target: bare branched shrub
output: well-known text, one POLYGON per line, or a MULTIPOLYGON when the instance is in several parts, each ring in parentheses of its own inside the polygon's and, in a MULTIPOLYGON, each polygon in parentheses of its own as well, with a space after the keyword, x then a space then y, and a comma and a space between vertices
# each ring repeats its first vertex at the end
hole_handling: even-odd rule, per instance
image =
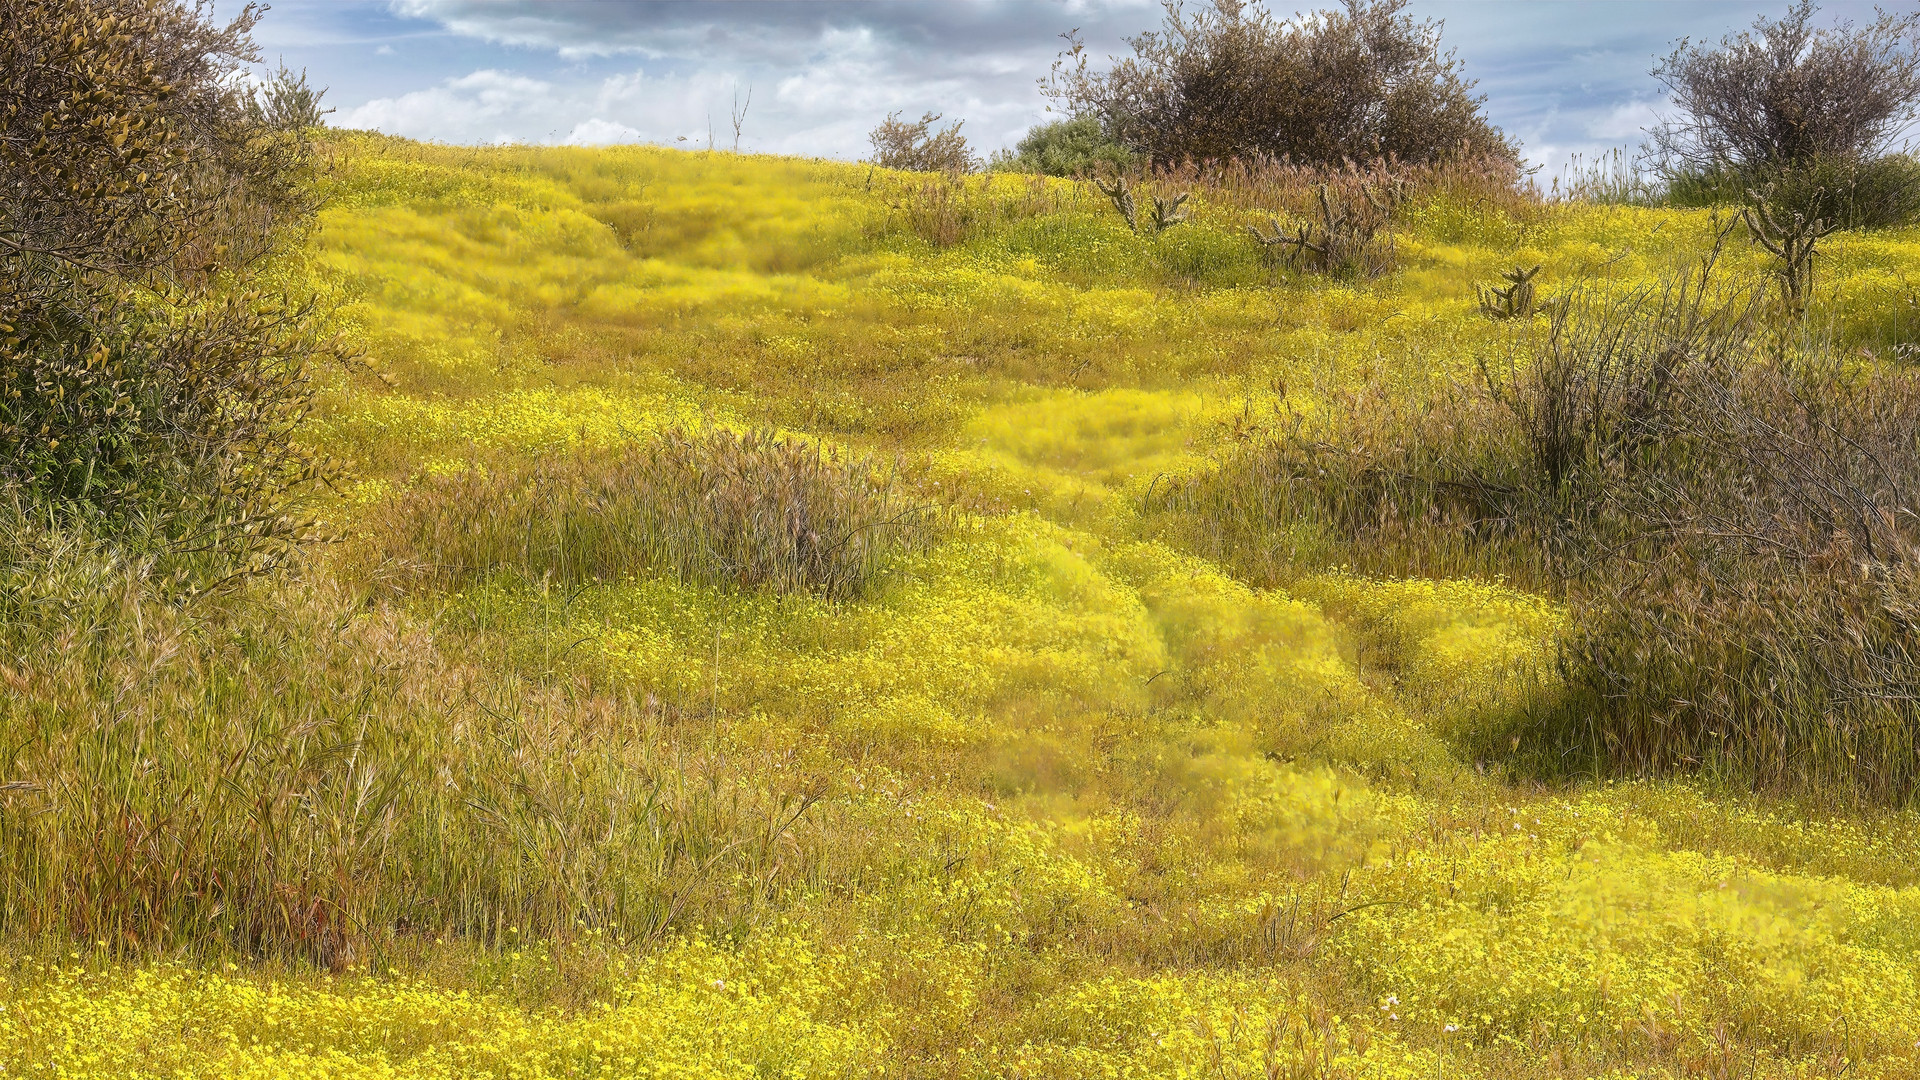
POLYGON ((1757 18, 1751 30, 1724 38, 1716 49, 1684 41, 1652 71, 1672 96, 1677 111, 1649 131, 1649 148, 1669 171, 1706 171, 1726 164, 1744 168, 1809 163, 1820 160, 1859 160, 1885 153, 1920 105, 1920 14, 1883 14, 1870 25, 1815 29, 1810 22, 1817 9, 1812 0, 1797 0, 1782 19, 1757 18))
POLYGON ((1692 271, 1620 296, 1603 293, 1571 295, 1557 307, 1543 334, 1503 362, 1481 359, 1482 390, 1506 411, 1524 444, 1532 497, 1543 500, 1552 519, 1598 522, 1611 510, 1610 494, 1665 465, 1661 456, 1688 426, 1689 392, 1741 364, 1753 337, 1754 288, 1724 287, 1718 276, 1720 258, 1733 225, 1720 229, 1716 246, 1692 271))
POLYGON ((1853 226, 1899 223, 1920 207, 1920 177, 1909 160, 1889 154, 1920 111, 1920 14, 1881 13, 1872 24, 1813 28, 1813 0, 1798 0, 1780 20, 1757 18, 1752 28, 1710 47, 1684 40, 1651 72, 1670 92, 1676 110, 1649 131, 1645 152, 1681 202, 1743 201, 1751 190, 1773 185, 1775 202, 1810 217, 1823 216, 1853 226))
POLYGON ((1464 153, 1512 160, 1515 151, 1486 119, 1456 58, 1439 48, 1439 24, 1417 21, 1405 13, 1405 0, 1348 0, 1338 9, 1283 21, 1242 0, 1217 0, 1194 12, 1169 1, 1163 28, 1130 39, 1134 55, 1117 59, 1107 71, 1094 71, 1081 43, 1073 37, 1043 88, 1071 114, 1097 118, 1103 130, 1158 163, 1262 156, 1325 164, 1392 156, 1406 162, 1431 162, 1464 153))
POLYGON ((932 534, 932 511, 911 500, 874 461, 842 458, 812 444, 764 433, 737 434, 722 430, 696 434, 676 429, 639 448, 554 461, 517 471, 471 472, 426 481, 406 496, 390 553, 436 577, 458 582, 504 568, 572 583, 661 574, 712 587, 816 594, 831 599, 855 598, 877 585, 894 555, 926 545, 932 534))
POLYGON ((1772 204, 1773 188, 1750 191, 1752 205, 1743 209, 1742 217, 1752 241, 1773 256, 1783 302, 1789 317, 1797 318, 1805 314, 1807 301, 1812 291, 1814 264, 1818 243, 1838 228, 1836 223, 1795 210, 1777 210, 1772 204))
POLYGON ((309 305, 248 295, 278 238, 313 211, 304 185, 313 150, 292 114, 294 87, 251 98, 234 75, 256 56, 248 35, 261 11, 249 6, 223 27, 207 20, 210 9, 161 0, 0 0, 0 77, 10 96, 0 115, 0 437, 0 491, 50 514, 206 564, 218 578, 262 565, 303 532, 288 498, 314 476, 315 463, 290 436, 308 403, 307 363, 330 352, 309 305))
POLYGON ((270 130, 296 132, 324 125, 325 117, 335 110, 320 107, 326 89, 309 86, 305 69, 295 72, 282 63, 268 79, 254 90, 247 103, 250 117, 257 124, 270 130))
POLYGON ((880 167, 906 171, 960 173, 976 171, 980 163, 960 131, 965 121, 956 121, 935 131, 934 126, 943 115, 930 111, 914 122, 901 120, 899 112, 893 112, 869 134, 873 150, 872 163, 880 167))

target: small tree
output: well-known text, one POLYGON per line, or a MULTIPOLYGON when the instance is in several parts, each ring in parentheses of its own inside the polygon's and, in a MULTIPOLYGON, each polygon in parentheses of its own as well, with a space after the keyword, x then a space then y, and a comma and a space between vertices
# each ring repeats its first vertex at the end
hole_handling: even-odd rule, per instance
POLYGON ((1456 57, 1439 49, 1440 25, 1405 14, 1406 0, 1346 0, 1341 8, 1282 21, 1242 0, 1217 0, 1190 14, 1178 0, 1167 0, 1163 27, 1130 39, 1134 55, 1116 60, 1107 71, 1092 71, 1083 47, 1075 36, 1041 88, 1071 114, 1096 118, 1104 130, 1157 163, 1264 156, 1327 164, 1387 157, 1423 163, 1468 153, 1517 160, 1517 153, 1480 110, 1485 97, 1474 95, 1456 57))
POLYGON ((1809 24, 1817 9, 1812 0, 1797 0, 1781 20, 1757 19, 1751 30, 1724 37, 1717 49, 1684 40, 1651 72, 1671 93, 1676 110, 1649 131, 1648 149, 1669 174, 1731 168, 1748 172, 1786 166, 1808 166, 1821 161, 1863 161, 1886 153, 1920 107, 1920 13, 1882 15, 1872 24, 1857 28, 1848 22, 1817 31, 1809 24))
POLYGON ((897 110, 869 134, 874 151, 872 163, 881 167, 908 171, 961 173, 974 171, 979 163, 960 130, 965 121, 956 121, 936 131, 933 125, 943 118, 941 113, 927 112, 916 122, 902 121, 897 110))

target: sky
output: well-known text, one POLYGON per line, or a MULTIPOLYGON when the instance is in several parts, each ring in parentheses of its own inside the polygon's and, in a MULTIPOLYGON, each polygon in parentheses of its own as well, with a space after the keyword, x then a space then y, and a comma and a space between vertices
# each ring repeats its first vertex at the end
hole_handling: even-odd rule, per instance
MULTIPOLYGON (((965 123, 963 132, 981 153, 1013 145, 1030 126, 1050 119, 1037 84, 1062 48, 1060 34, 1077 29, 1096 60, 1127 51, 1126 38, 1160 24, 1156 0, 275 0, 255 35, 269 64, 283 62, 328 89, 329 123, 448 143, 655 144, 853 159, 869 154, 868 132, 893 111, 914 119, 928 110, 965 123)), ((1410 12, 1443 23, 1442 45, 1457 52, 1494 122, 1519 141, 1528 160, 1556 173, 1577 153, 1590 161, 1614 147, 1634 147, 1664 101, 1648 69, 1682 37, 1713 41, 1787 5, 1736 0, 1412 0, 1410 12)), ((1871 2, 1824 4, 1819 21, 1873 19, 1871 2)), ((1266 6, 1283 17, 1315 0, 1272 0, 1266 6)))

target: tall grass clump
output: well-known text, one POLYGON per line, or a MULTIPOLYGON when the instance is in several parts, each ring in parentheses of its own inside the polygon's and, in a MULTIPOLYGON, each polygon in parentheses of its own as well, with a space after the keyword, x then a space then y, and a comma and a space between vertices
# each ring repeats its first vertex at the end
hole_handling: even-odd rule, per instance
POLYGON ((1081 195, 1071 186, 1034 174, 973 175, 952 171, 930 173, 896 173, 869 177, 868 188, 878 188, 888 211, 876 230, 879 236, 910 234, 940 250, 987 236, 1016 223, 1050 216, 1077 207, 1081 195))
POLYGON ((22 946, 80 940, 120 954, 252 955, 302 959, 334 967, 378 961, 380 950, 441 936, 504 944, 594 929, 644 941, 684 922, 745 918, 796 865, 791 835, 813 798, 800 786, 777 792, 731 780, 721 752, 662 738, 664 715, 656 704, 539 687, 442 656, 424 630, 387 609, 366 609, 335 587, 265 586, 193 615, 154 600, 137 575, 76 564, 55 584, 90 598, 56 626, 44 620, 0 627, 0 722, 9 737, 0 768, 0 931, 22 946))
POLYGON ((1920 212, 1920 161, 1907 154, 1893 154, 1867 161, 1825 158, 1787 166, 1760 165, 1742 168, 1711 166, 1674 172, 1662 182, 1667 204, 1682 207, 1736 206, 1756 202, 1758 192, 1767 192, 1767 201, 1809 217, 1824 218, 1846 229, 1871 229, 1895 227, 1911 223, 1920 212))
MULTIPOLYGON (((1551 181, 1547 194, 1551 198, 1602 205, 1658 206, 1666 201, 1669 193, 1666 180, 1642 167, 1642 163, 1623 149, 1617 148, 1590 160, 1579 154, 1572 155, 1565 169, 1551 181)), ((1716 205, 1710 200, 1700 205, 1716 205)))
POLYGON ((876 586, 895 555, 924 546, 932 534, 931 510, 914 502, 890 473, 868 457, 842 457, 813 443, 765 432, 673 429, 642 446, 428 479, 405 497, 392 553, 434 577, 460 581, 505 568, 571 583, 662 574, 707 587, 812 594, 835 600, 859 597, 876 586))
POLYGON ((1746 363, 1690 388, 1685 423, 1667 460, 1619 494, 1619 547, 1592 553, 1596 565, 1574 584, 1577 630, 1563 647, 1574 693, 1539 734, 1563 758, 1579 750, 1629 771, 1648 773, 1700 768, 1759 788, 1819 792, 1843 799, 1905 802, 1920 779, 1920 649, 1914 635, 1920 453, 1911 435, 1920 421, 1920 384, 1909 373, 1874 371, 1846 364, 1815 344, 1773 360, 1746 363))

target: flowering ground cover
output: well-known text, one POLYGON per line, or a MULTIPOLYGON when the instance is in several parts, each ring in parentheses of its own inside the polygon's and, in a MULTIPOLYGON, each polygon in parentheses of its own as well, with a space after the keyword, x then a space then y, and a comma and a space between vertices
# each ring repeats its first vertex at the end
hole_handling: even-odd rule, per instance
MULTIPOLYGON (((305 256, 285 269, 323 292, 367 367, 338 373, 304 436, 341 464, 322 509, 337 540, 208 618, 150 613, 133 634, 106 593, 92 633, 3 669, 18 790, 6 790, 4 893, 13 924, 33 927, 0 975, 0 1062, 7 1075, 433 1077, 1894 1077, 1920 1075, 1920 817, 1754 795, 1714 777, 1533 779, 1475 754, 1552 689, 1562 607, 1504 583, 1299 563, 1276 573, 1216 559, 1156 509, 1156 491, 1204 472, 1253 430, 1461 378, 1520 331, 1483 316, 1475 288, 1513 265, 1540 265, 1543 288, 1630 288, 1704 252, 1716 228, 1710 212, 1488 198, 1439 184, 1410 199, 1395 229, 1393 273, 1337 283, 1267 257, 1230 192, 1196 194, 1194 220, 1156 238, 1135 235, 1089 186, 1002 175, 953 183, 835 163, 650 149, 461 149, 347 134, 333 141, 328 208, 305 256), (773 432, 810 461, 865 462, 911 513, 846 596, 691 578, 578 530, 625 490, 603 463, 667 434, 773 432), (564 479, 588 511, 548 511, 564 479)), ((1920 232, 1831 237, 1817 309, 1862 363, 1880 363, 1915 329, 1920 232)))

